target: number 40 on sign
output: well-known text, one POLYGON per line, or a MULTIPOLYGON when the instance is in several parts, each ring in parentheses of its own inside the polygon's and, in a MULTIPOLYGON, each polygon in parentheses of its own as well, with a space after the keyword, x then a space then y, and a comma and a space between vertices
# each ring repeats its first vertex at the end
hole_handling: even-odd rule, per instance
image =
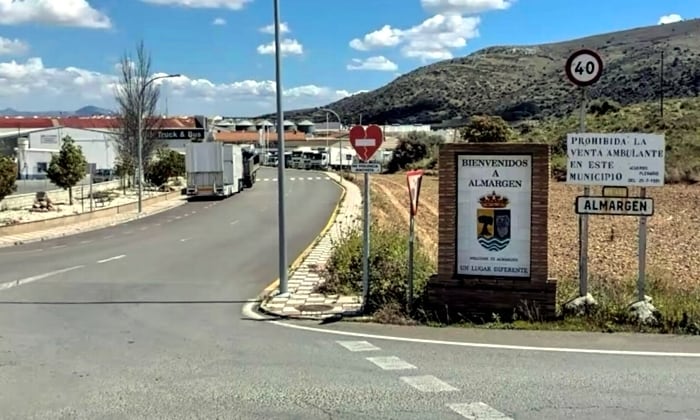
POLYGON ((589 49, 581 49, 572 54, 567 61, 565 68, 567 77, 571 82, 580 87, 584 87, 589 86, 597 82, 601 78, 603 67, 603 63, 602 59, 598 53, 589 49))

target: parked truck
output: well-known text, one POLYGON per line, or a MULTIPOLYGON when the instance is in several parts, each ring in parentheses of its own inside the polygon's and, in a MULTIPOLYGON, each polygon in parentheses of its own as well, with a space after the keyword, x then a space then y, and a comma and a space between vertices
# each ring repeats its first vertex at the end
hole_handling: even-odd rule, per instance
POLYGON ((245 188, 252 188, 256 180, 257 172, 261 165, 261 156, 253 147, 249 147, 242 150, 243 156, 243 174, 244 184, 245 188))
POLYGON ((252 166, 253 160, 240 146, 215 142, 191 142, 186 145, 186 168, 187 180, 186 195, 190 197, 227 197, 242 191, 246 187, 250 188, 254 184, 257 168, 252 166))

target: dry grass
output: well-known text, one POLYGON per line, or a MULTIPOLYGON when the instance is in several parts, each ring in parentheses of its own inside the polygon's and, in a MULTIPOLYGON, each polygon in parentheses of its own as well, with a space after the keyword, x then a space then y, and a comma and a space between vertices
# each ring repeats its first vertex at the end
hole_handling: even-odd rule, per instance
MULTIPOLYGON (((679 293, 694 292, 700 289, 700 186, 668 185, 658 189, 649 189, 649 195, 655 199, 655 215, 648 219, 647 271, 649 277, 662 284, 665 289, 675 290, 679 293)), ((637 243, 638 217, 591 216, 589 224, 589 271, 591 276, 615 282, 627 282, 637 277, 637 243)), ((553 182, 550 189, 549 244, 550 276, 559 279, 562 290, 572 290, 572 283, 576 284, 578 257, 578 225, 573 206, 576 195, 581 193, 581 188, 553 182)), ((372 176, 372 205, 373 219, 386 223, 405 223, 406 229, 408 225, 408 194, 403 174, 372 176)), ((424 177, 420 198, 420 207, 416 221, 417 235, 433 259, 437 260, 438 194, 438 177, 424 177)))

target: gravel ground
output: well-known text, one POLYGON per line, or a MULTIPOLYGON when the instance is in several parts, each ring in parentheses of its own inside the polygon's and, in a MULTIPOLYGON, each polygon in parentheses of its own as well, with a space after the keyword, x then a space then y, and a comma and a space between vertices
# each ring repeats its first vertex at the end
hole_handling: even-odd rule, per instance
MULTIPOLYGON (((700 287, 700 185, 668 185, 662 188, 648 188, 648 195, 655 199, 655 213, 648 221, 647 270, 648 275, 680 290, 690 290, 700 287)), ((589 221, 589 271, 592 277, 616 281, 634 279, 637 274, 637 236, 639 219, 634 217, 590 216, 589 221)), ((582 193, 582 189, 553 181, 550 188, 549 241, 550 276, 564 281, 578 278, 578 230, 577 217, 573 208, 576 196, 582 193)), ((397 213, 408 227, 408 193, 404 174, 372 176, 373 218, 396 223, 397 213)), ((433 257, 437 259, 438 193, 438 177, 426 176, 423 182, 420 197, 420 206, 416 222, 417 234, 433 257)), ((630 195, 635 195, 637 191, 630 191, 630 195)), ((593 188, 592 194, 600 193, 593 188)))

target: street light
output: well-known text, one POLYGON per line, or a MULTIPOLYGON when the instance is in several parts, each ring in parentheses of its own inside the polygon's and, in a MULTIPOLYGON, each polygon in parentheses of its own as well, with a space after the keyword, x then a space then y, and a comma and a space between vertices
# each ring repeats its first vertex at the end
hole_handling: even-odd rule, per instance
POLYGON ((146 88, 155 81, 162 79, 180 77, 180 74, 169 74, 154 77, 150 79, 141 87, 137 101, 138 137, 138 174, 139 172, 138 181, 138 213, 142 214, 142 193, 144 177, 143 176, 143 158, 142 153, 143 146, 142 123, 143 98, 146 88))
MULTIPOLYGON (((340 131, 342 125, 342 121, 338 113, 333 110, 329 108, 322 108, 319 110, 329 113, 333 114, 337 119, 339 123, 339 129, 340 131)), ((343 164, 343 141, 341 136, 340 139, 339 145, 340 149, 340 170, 342 174, 343 164)), ((327 131, 326 135, 328 136, 329 132, 327 131)), ((330 155, 329 153, 329 157, 330 159, 330 155)))
POLYGON ((276 92, 277 134, 278 166, 278 220, 279 274, 279 291, 280 295, 286 295, 288 292, 288 281, 287 250, 285 220, 285 165, 286 167, 284 136, 284 118, 282 102, 283 95, 281 79, 280 10, 279 0, 273 0, 274 6, 274 34, 275 56, 276 92))

